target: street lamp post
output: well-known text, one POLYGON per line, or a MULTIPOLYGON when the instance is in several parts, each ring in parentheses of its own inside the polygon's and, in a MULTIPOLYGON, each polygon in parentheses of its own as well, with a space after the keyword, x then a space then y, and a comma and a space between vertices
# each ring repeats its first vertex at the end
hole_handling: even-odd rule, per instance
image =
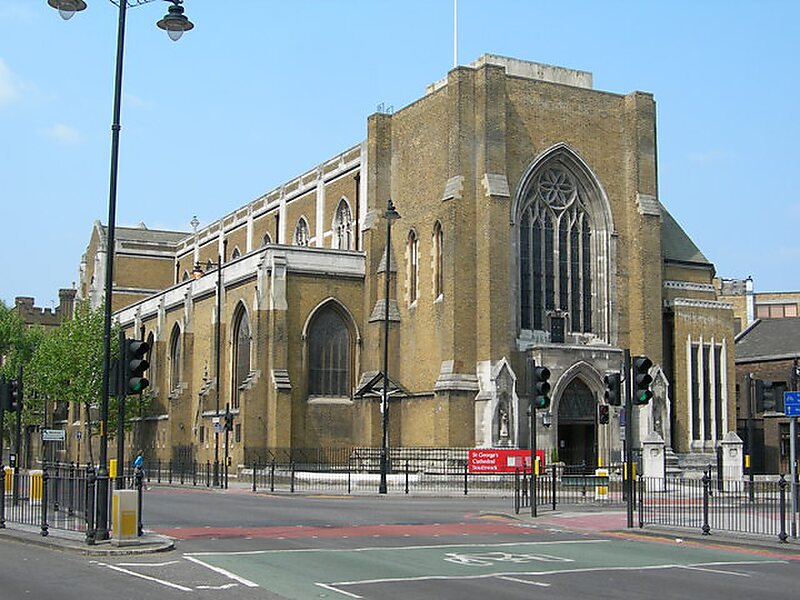
POLYGON ((389 382, 388 371, 388 344, 389 322, 389 302, 391 267, 391 231, 392 221, 400 218, 390 197, 387 204, 387 209, 384 215, 387 221, 386 249, 384 315, 383 358, 383 379, 381 407, 382 411, 382 442, 380 454, 380 471, 379 494, 387 494, 388 448, 388 436, 389 416, 388 393, 389 382))
MULTIPOLYGON (((111 360, 111 331, 113 275, 115 240, 115 228, 119 151, 119 142, 125 27, 128 6, 138 6, 149 3, 155 0, 111 0, 119 8, 113 105, 112 139, 110 168, 107 235, 106 240, 105 284, 104 293, 104 351, 100 411, 100 438, 99 461, 97 484, 97 514, 95 527, 94 540, 108 540, 108 510, 109 484, 107 458, 108 442, 109 376, 111 360)), ((182 0, 164 0, 172 3, 167 14, 156 25, 165 31, 174 42, 181 37, 182 33, 193 28, 193 24, 183 14, 182 0)), ((77 12, 84 10, 87 6, 84 0, 48 0, 48 4, 59 11, 63 19, 68 20, 77 12)))

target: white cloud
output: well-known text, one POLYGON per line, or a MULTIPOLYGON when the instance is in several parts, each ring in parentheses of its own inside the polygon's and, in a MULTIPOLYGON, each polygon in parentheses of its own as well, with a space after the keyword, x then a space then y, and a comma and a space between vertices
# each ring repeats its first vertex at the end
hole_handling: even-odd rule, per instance
POLYGON ((82 136, 78 130, 67 125, 61 124, 57 124, 52 127, 45 130, 44 134, 51 139, 63 144, 75 144, 81 142, 82 136))
POLYGON ((0 58, 0 107, 16 101, 21 97, 22 87, 11 70, 6 63, 4 59, 0 58))

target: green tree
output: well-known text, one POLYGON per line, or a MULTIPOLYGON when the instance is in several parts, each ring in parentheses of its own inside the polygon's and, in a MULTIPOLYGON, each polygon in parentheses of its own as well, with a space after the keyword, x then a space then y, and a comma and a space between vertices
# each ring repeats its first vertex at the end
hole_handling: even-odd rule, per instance
MULTIPOLYGON (((70 406, 78 406, 82 419, 82 429, 89 451, 89 458, 93 463, 92 437, 99 432, 101 393, 103 374, 103 334, 104 316, 103 307, 92 310, 87 303, 78 303, 73 319, 65 322, 58 328, 48 333, 33 355, 25 375, 26 397, 29 391, 52 402, 66 402, 70 406)), ((126 429, 130 428, 133 416, 141 413, 150 397, 133 396, 128 398, 126 409, 126 429)), ((109 400, 108 423, 108 437, 114 438, 117 426, 117 400, 112 396, 109 400)), ((119 326, 112 327, 112 358, 117 356, 119 326)))
MULTIPOLYGON (((7 379, 17 379, 20 366, 25 368, 35 353, 37 348, 46 336, 45 330, 40 326, 27 327, 19 317, 16 311, 0 302, 0 374, 7 379)), ((36 422, 36 416, 41 415, 42 407, 36 398, 29 398, 23 384, 23 392, 25 397, 22 423, 26 425, 36 422)), ((2 428, 4 439, 11 439, 12 424, 16 421, 12 414, 6 414, 2 428)))

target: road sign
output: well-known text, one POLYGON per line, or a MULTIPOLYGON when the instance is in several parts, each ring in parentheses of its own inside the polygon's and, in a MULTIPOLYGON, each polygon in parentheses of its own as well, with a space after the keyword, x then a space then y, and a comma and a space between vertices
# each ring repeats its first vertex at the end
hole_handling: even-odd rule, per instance
POLYGON ((66 437, 66 431, 61 429, 42 429, 41 432, 42 441, 45 442, 61 441, 61 442, 65 441, 66 437))
POLYGON ((789 416, 796 417, 800 416, 800 391, 794 391, 792 392, 784 392, 784 415, 789 416))

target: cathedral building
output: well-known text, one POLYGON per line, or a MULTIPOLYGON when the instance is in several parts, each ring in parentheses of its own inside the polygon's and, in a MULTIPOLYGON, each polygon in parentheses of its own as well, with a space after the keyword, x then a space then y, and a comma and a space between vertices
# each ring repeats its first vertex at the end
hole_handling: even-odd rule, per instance
MULTIPOLYGON (((525 366, 529 358, 551 370, 551 407, 538 413, 538 446, 568 465, 621 459, 621 410, 613 406, 609 424, 598 423, 598 406, 604 403, 604 374, 621 369, 625 350, 651 358, 654 400, 634 411, 634 441, 657 433, 676 454, 710 455, 727 432, 736 429, 732 306, 717 299, 713 266, 670 215, 658 194, 655 102, 651 94, 636 92, 623 95, 592 89, 592 74, 487 54, 471 65, 454 68, 415 102, 391 114, 378 113, 368 117, 366 140, 193 233, 140 231, 118 239, 114 299, 115 317, 131 335, 151 342, 151 407, 140 421, 135 443, 152 456, 167 459, 186 451, 197 461, 214 460, 220 415, 231 412, 230 455, 235 466, 278 448, 380 447, 382 439, 381 397, 366 392, 382 370, 385 343, 391 387, 388 442, 391 447, 528 447, 528 426, 525 366), (125 281, 126 273, 151 273, 152 281, 125 281), (385 216, 390 199, 400 217, 388 223, 385 216), (116 290, 127 290, 122 307, 116 290)), ((97 225, 81 271, 88 278, 103 248, 104 229, 97 225)), ((82 279, 80 291, 95 289, 82 279)))

